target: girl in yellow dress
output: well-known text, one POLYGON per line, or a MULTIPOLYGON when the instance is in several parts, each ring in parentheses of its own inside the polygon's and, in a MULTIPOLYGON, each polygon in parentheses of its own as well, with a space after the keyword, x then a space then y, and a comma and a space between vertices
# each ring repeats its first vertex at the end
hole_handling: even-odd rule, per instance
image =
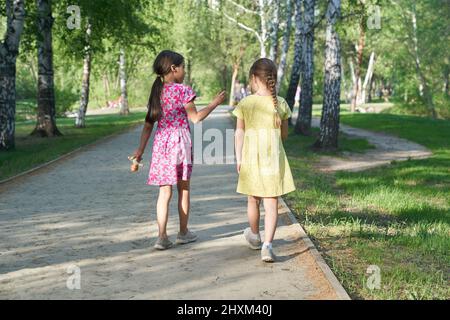
POLYGON ((245 229, 244 236, 252 249, 261 249, 261 259, 266 262, 273 262, 276 258, 272 249, 272 242, 276 229, 278 217, 278 197, 295 190, 294 184, 288 161, 281 141, 286 139, 288 134, 288 119, 291 115, 291 111, 285 100, 276 94, 277 68, 271 59, 263 58, 256 61, 252 66, 249 73, 250 85, 253 94, 241 100, 233 112, 237 119, 235 138, 235 146, 239 178, 236 192, 248 195, 248 205, 247 209, 250 228, 245 229), (259 208, 262 199, 265 210, 265 238, 261 247, 261 238, 259 232, 260 213, 259 208))

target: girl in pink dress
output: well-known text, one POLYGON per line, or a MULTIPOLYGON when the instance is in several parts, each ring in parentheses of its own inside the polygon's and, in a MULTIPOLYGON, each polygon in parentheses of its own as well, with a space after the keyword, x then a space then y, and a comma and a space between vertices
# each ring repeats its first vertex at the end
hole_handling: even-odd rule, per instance
POLYGON ((185 76, 183 56, 170 50, 164 50, 158 54, 153 65, 153 70, 157 76, 153 84, 148 104, 148 110, 140 140, 140 147, 133 153, 137 160, 141 161, 145 148, 153 130, 153 126, 157 121, 157 128, 154 136, 151 161, 147 184, 159 186, 159 194, 157 202, 157 219, 159 231, 159 235, 155 245, 156 249, 163 250, 171 247, 172 243, 168 238, 166 230, 168 218, 169 203, 172 196, 172 185, 177 185, 178 193, 178 207, 180 223, 180 229, 176 242, 180 244, 196 241, 197 236, 187 228, 188 223, 190 202, 190 179, 192 171, 193 159, 191 136, 188 119, 195 123, 203 120, 219 105, 225 100, 225 91, 218 94, 208 106, 197 112, 194 102, 196 94, 189 86, 182 84, 185 76))

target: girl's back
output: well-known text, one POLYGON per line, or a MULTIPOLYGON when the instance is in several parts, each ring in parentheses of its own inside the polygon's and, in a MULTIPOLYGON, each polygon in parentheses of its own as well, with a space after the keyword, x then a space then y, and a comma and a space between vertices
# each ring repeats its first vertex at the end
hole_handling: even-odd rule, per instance
MULTIPOLYGON (((253 94, 248 96, 240 101, 234 112, 237 117, 244 120, 246 130, 249 129, 275 129, 274 120, 274 113, 273 100, 272 96, 261 96, 253 94)), ((290 116, 290 110, 284 98, 277 96, 280 116, 283 119, 290 116)))
POLYGON ((161 117, 158 122, 158 129, 173 128, 178 128, 189 129, 189 125, 187 113, 185 109, 186 104, 194 99, 196 95, 194 91, 188 86, 176 82, 172 83, 165 83, 163 89, 161 96, 161 102, 162 112, 161 117))

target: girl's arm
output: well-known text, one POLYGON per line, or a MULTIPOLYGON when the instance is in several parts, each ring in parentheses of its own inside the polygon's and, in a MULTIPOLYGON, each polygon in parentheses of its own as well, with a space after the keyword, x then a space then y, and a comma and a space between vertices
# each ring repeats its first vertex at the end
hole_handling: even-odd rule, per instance
POLYGON ((244 141, 245 129, 245 125, 244 120, 241 119, 237 119, 237 122, 235 136, 235 148, 237 164, 237 171, 239 174, 242 160, 242 150, 244 141))
POLYGON ((138 148, 134 153, 134 154, 139 162, 142 160, 142 156, 144 152, 146 146, 151 135, 153 128, 153 124, 151 124, 145 121, 144 126, 141 135, 140 139, 140 143, 138 148))
POLYGON ((197 123, 203 120, 219 105, 225 100, 225 91, 223 91, 218 94, 208 106, 198 111, 197 110, 194 103, 192 102, 188 103, 186 106, 186 110, 188 117, 193 123, 197 123))
POLYGON ((282 120, 281 127, 281 137, 283 141, 287 139, 288 135, 288 120, 282 120))

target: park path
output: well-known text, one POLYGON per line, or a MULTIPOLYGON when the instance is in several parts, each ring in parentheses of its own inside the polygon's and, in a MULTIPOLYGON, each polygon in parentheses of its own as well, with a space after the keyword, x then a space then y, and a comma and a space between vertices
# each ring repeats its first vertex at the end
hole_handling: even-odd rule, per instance
MULTIPOLYGON (((346 171, 361 171, 383 165, 389 164, 393 161, 404 161, 410 159, 423 159, 431 156, 432 152, 425 147, 421 145, 405 139, 400 138, 390 135, 352 127, 340 123, 340 131, 351 137, 365 139, 376 148, 370 149, 363 153, 344 153, 342 157, 330 156, 320 156, 319 160, 314 167, 323 172, 346 171)), ((312 126, 316 127, 320 127, 320 118, 312 118, 312 126)))
MULTIPOLYGON (((130 173, 127 157, 137 146, 142 126, 90 147, 48 167, 0 186, 0 299, 330 299, 349 298, 338 283, 332 281, 315 254, 311 243, 299 225, 294 222, 283 202, 280 208, 280 224, 274 243, 280 262, 266 265, 260 261, 259 251, 253 251, 246 246, 241 232, 247 226, 245 197, 235 192, 237 177, 234 164, 195 165, 192 180, 191 228, 200 236, 198 242, 186 245, 177 245, 166 251, 155 251, 152 246, 156 238, 155 207, 158 188, 145 185, 150 156, 148 147, 144 156, 144 168, 136 173, 130 173), (66 283, 71 274, 67 272, 71 267, 80 268, 81 290, 68 290, 66 283)), ((224 131, 233 127, 227 108, 221 107, 203 123, 203 129, 214 128, 224 131)), ((176 210, 177 196, 175 192, 172 202, 168 231, 173 241, 176 235, 178 219, 176 210)))

